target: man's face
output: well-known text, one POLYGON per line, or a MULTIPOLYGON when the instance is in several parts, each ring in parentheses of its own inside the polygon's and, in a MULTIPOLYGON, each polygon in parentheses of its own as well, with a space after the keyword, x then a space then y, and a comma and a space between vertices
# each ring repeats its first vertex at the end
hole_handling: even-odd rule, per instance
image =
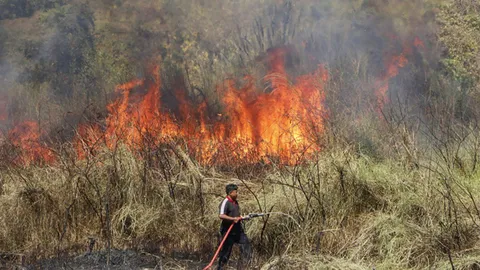
POLYGON ((237 198, 237 190, 232 190, 234 191, 230 192, 229 196, 234 200, 238 199, 237 198))

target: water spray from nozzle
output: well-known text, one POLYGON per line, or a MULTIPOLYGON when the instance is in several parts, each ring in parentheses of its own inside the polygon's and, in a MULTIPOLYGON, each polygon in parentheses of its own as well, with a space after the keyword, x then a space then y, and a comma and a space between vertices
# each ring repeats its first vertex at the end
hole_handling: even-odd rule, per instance
POLYGON ((300 224, 297 221, 293 216, 282 212, 268 212, 264 213, 251 213, 243 217, 242 216, 242 220, 249 220, 253 218, 267 216, 273 214, 277 214, 286 216, 293 220, 298 227, 301 228, 300 224))

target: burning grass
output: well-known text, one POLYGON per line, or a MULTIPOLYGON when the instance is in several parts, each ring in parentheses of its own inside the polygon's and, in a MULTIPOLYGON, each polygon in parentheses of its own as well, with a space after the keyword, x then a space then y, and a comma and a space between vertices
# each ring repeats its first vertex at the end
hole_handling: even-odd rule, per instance
POLYGON ((179 113, 175 114, 170 112, 161 101, 161 94, 162 85, 158 65, 150 68, 150 77, 142 80, 135 80, 117 87, 120 97, 108 106, 109 115, 106 120, 105 143, 112 148, 118 141, 122 141, 134 149, 145 147, 148 139, 154 142, 170 142, 179 138, 185 141, 190 155, 203 164, 213 165, 234 163, 239 161, 251 163, 262 161, 268 161, 268 157, 275 157, 285 164, 295 164, 307 159, 321 148, 312 134, 319 135, 323 133, 323 120, 326 113, 324 106, 324 85, 328 79, 328 72, 322 64, 313 73, 298 77, 295 82, 290 82, 285 67, 286 48, 277 48, 269 52, 270 70, 263 80, 271 87, 267 92, 257 89, 254 82, 259 79, 246 75, 243 85, 233 80, 228 80, 218 86, 217 91, 223 103, 223 111, 212 118, 206 100, 196 104, 187 98, 186 87, 180 86, 174 90, 179 113), (133 93, 136 88, 146 89, 146 94, 137 96, 133 93))

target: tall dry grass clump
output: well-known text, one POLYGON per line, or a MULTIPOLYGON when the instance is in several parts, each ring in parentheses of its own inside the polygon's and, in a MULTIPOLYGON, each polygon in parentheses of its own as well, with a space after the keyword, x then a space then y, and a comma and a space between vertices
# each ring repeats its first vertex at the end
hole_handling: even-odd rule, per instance
POLYGON ((86 252, 90 239, 95 239, 94 249, 131 248, 164 255, 185 256, 206 261, 213 253, 218 242, 218 205, 224 195, 224 185, 233 182, 240 185, 240 201, 243 212, 272 212, 270 216, 245 222, 245 228, 255 248, 254 263, 268 269, 290 269, 296 267, 316 269, 419 269, 457 266, 464 269, 475 269, 480 254, 478 198, 480 194, 478 173, 464 174, 460 168, 452 169, 448 175, 437 172, 439 164, 430 166, 424 162, 417 167, 397 159, 375 159, 352 147, 323 149, 315 161, 297 166, 240 166, 224 172, 200 167, 178 148, 168 145, 159 145, 147 152, 134 152, 123 146, 113 150, 104 150, 83 160, 75 159, 67 146, 60 156, 61 162, 56 166, 20 168, 8 165, 2 169, 2 193, 0 197, 0 251, 21 256, 28 262, 41 258, 86 252))
POLYGON ((213 228, 214 222, 204 222, 207 202, 200 191, 213 193, 214 198, 217 190, 222 190, 204 185, 199 187, 201 180, 185 166, 183 161, 172 153, 165 153, 148 161, 121 146, 113 152, 107 151, 81 161, 69 158, 68 154, 64 155, 60 166, 23 168, 11 167, 2 170, 2 193, 0 197, 1 216, 0 249, 9 253, 28 255, 32 259, 72 252, 82 252, 86 250, 90 238, 96 239, 96 249, 105 249, 109 244, 113 247, 143 248, 155 252, 169 253, 173 251, 193 253, 203 250, 213 228), (156 158, 160 158, 169 163, 168 169, 146 164, 159 162, 156 158))

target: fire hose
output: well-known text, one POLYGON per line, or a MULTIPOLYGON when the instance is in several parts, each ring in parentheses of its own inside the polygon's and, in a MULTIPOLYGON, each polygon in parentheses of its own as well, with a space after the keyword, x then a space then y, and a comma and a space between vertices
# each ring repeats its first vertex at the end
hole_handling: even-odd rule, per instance
MULTIPOLYGON (((235 223, 232 223, 227 231, 224 236, 217 250, 209 264, 202 270, 206 270, 212 267, 212 266, 220 251, 223 246, 223 245, 227 238, 235 223)), ((242 217, 240 217, 240 220, 249 220, 253 218, 260 217, 271 214, 269 213, 251 213, 246 216, 242 217)))

